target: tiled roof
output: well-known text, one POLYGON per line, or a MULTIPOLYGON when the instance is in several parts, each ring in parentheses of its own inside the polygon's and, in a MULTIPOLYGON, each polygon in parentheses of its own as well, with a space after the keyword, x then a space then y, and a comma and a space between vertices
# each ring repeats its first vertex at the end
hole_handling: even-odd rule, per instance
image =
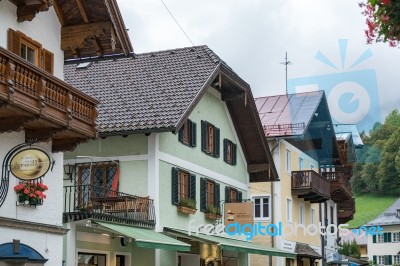
POLYGON ((171 130, 175 130, 178 122, 212 75, 220 65, 229 72, 234 73, 221 59, 206 46, 198 46, 186 48, 148 53, 138 54, 133 58, 117 58, 97 61, 85 68, 77 68, 75 64, 69 64, 64 67, 65 79, 71 85, 96 98, 100 101, 99 109, 98 126, 100 133, 127 132, 145 132, 171 130))
POLYGON ((397 215, 397 210, 400 210, 400 198, 398 198, 396 202, 393 204, 384 212, 378 217, 372 220, 366 224, 366 226, 385 225, 396 225, 400 224, 400 215, 397 215))
POLYGON ((351 133, 352 138, 355 146, 363 146, 363 143, 361 137, 357 128, 356 125, 352 124, 335 124, 334 126, 334 130, 336 134, 340 136, 345 136, 340 134, 347 133, 351 133))
POLYGON ((323 91, 315 91, 313 92, 309 92, 275 96, 261 97, 255 99, 258 112, 267 137, 302 135, 306 130, 323 97, 323 91))
POLYGON ((299 242, 296 242, 296 245, 295 252, 297 255, 298 256, 308 257, 318 259, 322 258, 323 257, 319 254, 307 244, 299 242))

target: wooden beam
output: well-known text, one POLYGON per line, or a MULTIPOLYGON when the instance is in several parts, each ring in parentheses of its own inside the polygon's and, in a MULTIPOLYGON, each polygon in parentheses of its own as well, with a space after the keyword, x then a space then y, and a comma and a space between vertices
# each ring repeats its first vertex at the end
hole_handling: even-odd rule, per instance
POLYGON ((270 166, 269 164, 251 164, 253 165, 248 165, 248 173, 254 173, 259 172, 268 171, 270 166))
POLYGON ((21 129, 27 121, 30 121, 36 118, 32 116, 32 117, 25 116, 23 117, 6 117, 0 118, 0 133, 13 131, 17 131, 21 129))
POLYGON ((103 54, 103 49, 101 47, 99 40, 94 36, 93 35, 92 40, 93 44, 95 48, 97 56, 102 56, 103 54))
POLYGON ((110 22, 102 22, 100 23, 93 23, 81 25, 74 26, 62 27, 61 32, 61 49, 64 51, 68 50, 72 48, 82 48, 87 46, 87 41, 95 36, 97 38, 111 33, 111 28, 112 26, 110 22))
POLYGON ((61 25, 63 27, 65 24, 65 19, 63 14, 58 5, 57 1, 54 1, 54 9, 61 25))
POLYGON ((17 21, 19 22, 30 21, 35 17, 38 12, 47 11, 48 11, 50 6, 52 5, 52 1, 48 1, 42 0, 44 1, 39 1, 42 3, 29 4, 29 1, 25 1, 25 3, 17 6, 17 21))
POLYGON ((25 141, 27 142, 32 140, 47 141, 51 139, 57 133, 67 130, 68 129, 56 128, 41 128, 39 129, 25 129, 25 141))
POLYGON ((76 0, 79 10, 80 13, 85 23, 89 23, 89 19, 88 19, 86 11, 83 3, 82 0, 76 0))

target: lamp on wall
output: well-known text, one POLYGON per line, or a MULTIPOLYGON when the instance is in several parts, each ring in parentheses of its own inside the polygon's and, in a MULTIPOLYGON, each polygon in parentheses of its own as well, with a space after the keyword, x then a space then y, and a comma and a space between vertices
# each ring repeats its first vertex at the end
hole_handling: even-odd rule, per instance
POLYGON ((66 164, 65 166, 64 164, 64 171, 65 175, 67 175, 69 180, 72 182, 73 178, 72 180, 72 176, 75 170, 75 165, 66 164))

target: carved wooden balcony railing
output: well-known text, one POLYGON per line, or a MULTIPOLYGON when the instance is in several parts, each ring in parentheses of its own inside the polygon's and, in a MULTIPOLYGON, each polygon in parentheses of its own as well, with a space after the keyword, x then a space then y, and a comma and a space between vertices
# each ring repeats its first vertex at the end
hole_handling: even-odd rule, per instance
POLYGON ((153 200, 146 197, 141 197, 90 185, 79 185, 75 186, 64 186, 64 208, 63 219, 65 223, 69 222, 82 220, 91 218, 94 219, 122 223, 151 228, 154 227, 156 218, 154 209, 153 200))
POLYGON ((53 140, 53 151, 71 150, 79 143, 88 139, 96 137, 95 121, 97 116, 96 108, 98 101, 78 90, 61 80, 55 77, 0 46, 0 132, 16 131, 25 128, 26 141, 33 140, 39 140, 44 141, 53 140))
POLYGON ((350 198, 350 199, 344 201, 340 203, 338 203, 338 220, 339 224, 343 224, 346 223, 354 218, 354 214, 356 211, 355 201, 354 198, 350 198))
POLYGON ((314 171, 312 170, 305 170, 301 171, 292 171, 291 179, 291 189, 293 195, 298 195, 299 198, 304 198, 304 200, 314 203, 320 202, 324 202, 330 198, 330 186, 329 182, 323 177, 314 171))
POLYGON ((350 183, 348 178, 346 175, 339 171, 336 171, 332 172, 323 172, 322 174, 326 179, 330 181, 331 195, 331 199, 337 203, 342 202, 351 198, 352 196, 352 192, 350 183))

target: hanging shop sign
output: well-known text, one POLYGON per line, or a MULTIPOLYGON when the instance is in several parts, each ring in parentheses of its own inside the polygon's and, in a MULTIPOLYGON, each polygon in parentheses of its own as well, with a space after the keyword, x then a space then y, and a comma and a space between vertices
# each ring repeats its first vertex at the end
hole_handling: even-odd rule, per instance
POLYGON ((225 203, 225 226, 232 224, 237 223, 241 225, 249 224, 253 225, 253 202, 249 201, 250 202, 229 203, 225 203))
POLYGON ((52 163, 48 154, 42 150, 35 148, 29 148, 31 149, 26 149, 18 152, 13 156, 10 162, 10 169, 12 174, 16 177, 22 180, 33 180, 41 177, 45 175, 49 170, 52 163))

